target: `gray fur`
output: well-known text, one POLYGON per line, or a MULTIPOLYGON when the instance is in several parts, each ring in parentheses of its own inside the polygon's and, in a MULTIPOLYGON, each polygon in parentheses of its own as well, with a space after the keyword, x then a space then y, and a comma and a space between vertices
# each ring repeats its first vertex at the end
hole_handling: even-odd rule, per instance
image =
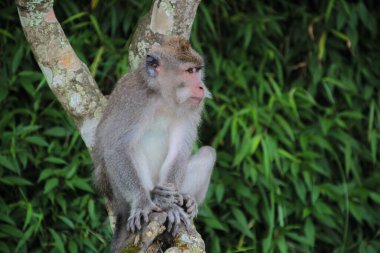
MULTIPOLYGON (((191 156, 192 149, 197 137, 197 128, 199 124, 203 107, 203 100, 199 105, 189 104, 178 99, 176 94, 181 94, 181 100, 189 91, 189 80, 181 77, 179 67, 185 64, 176 58, 175 51, 169 50, 176 44, 171 41, 169 47, 164 45, 151 51, 149 54, 160 55, 160 63, 156 70, 156 75, 152 75, 152 63, 147 73, 147 62, 143 61, 138 69, 125 76, 119 81, 110 97, 102 119, 97 127, 96 144, 92 154, 95 165, 94 177, 96 185, 105 196, 111 201, 113 211, 117 218, 115 232, 110 252, 117 252, 128 231, 133 232, 140 230, 142 225, 148 221, 148 215, 154 211, 165 211, 168 215, 168 230, 175 234, 181 221, 188 225, 191 219, 196 215, 197 207, 204 199, 208 186, 212 169, 215 162, 215 151, 210 147, 204 147, 196 154, 191 156), (153 149, 154 154, 150 157, 146 150, 153 149), (154 129, 161 124, 158 120, 162 120, 163 124, 162 129, 154 129), (144 147, 144 141, 153 145, 144 147), (159 174, 154 177, 155 170, 159 174), (155 137, 160 139, 155 143, 155 137)), ((189 53, 197 55, 187 58, 199 60, 199 56, 190 46, 189 53)), ((208 90, 201 81, 201 89, 207 94, 208 90)), ((181 59, 184 58, 185 53, 181 51, 181 59)), ((182 50, 188 50, 182 43, 182 50)))

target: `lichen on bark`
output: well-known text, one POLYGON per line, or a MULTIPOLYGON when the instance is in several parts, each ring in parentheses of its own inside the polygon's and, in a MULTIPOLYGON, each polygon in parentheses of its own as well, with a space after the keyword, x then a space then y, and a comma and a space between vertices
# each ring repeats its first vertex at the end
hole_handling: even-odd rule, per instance
POLYGON ((140 60, 149 50, 155 43, 160 43, 163 35, 179 35, 189 39, 190 35, 191 29, 200 0, 190 0, 186 1, 172 0, 155 0, 149 12, 143 17, 139 23, 135 33, 134 33, 130 47, 129 54, 129 62, 132 69, 136 69, 140 60))
POLYGON ((106 104, 106 100, 98 88, 86 65, 77 57, 66 37, 54 13, 52 0, 35 0, 33 1, 21 0, 16 1, 22 26, 26 37, 31 47, 37 62, 43 72, 49 86, 60 102, 66 111, 71 117, 81 132, 83 139, 90 150, 92 149, 96 125, 102 115, 99 112, 103 110, 106 104), (89 121, 95 127, 91 127, 92 131, 88 131, 89 121), (87 128, 82 130, 82 125, 87 128))

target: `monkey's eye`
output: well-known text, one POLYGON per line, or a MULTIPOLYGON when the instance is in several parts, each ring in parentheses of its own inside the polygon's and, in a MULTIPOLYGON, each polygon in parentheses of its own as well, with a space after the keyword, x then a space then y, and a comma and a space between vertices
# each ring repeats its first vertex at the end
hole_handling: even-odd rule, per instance
POLYGON ((202 68, 201 66, 199 67, 193 67, 186 69, 186 72, 191 73, 199 72, 202 68))

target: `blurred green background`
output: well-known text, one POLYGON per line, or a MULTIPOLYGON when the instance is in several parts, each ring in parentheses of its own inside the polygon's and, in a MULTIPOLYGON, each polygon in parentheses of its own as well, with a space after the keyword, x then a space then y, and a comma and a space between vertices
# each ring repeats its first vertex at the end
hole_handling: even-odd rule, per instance
MULTIPOLYGON (((198 230, 203 235, 209 252, 380 252, 380 152, 378 148, 380 133, 380 4, 374 0, 247 1, 204 0, 200 5, 191 36, 192 45, 207 58, 206 81, 215 98, 208 101, 199 143, 212 145, 218 150, 218 157, 206 203, 200 211, 197 221, 198 230)), ((103 198, 93 190, 90 179, 92 164, 88 153, 76 129, 49 89, 34 59, 21 29, 15 4, 10 0, 0 2, 0 226, 0 252, 107 252, 111 236, 103 198)), ((87 64, 104 92, 108 94, 117 80, 128 71, 128 44, 138 20, 149 9, 151 2, 137 0, 81 1, 57 0, 55 7, 56 14, 77 54, 87 64)))

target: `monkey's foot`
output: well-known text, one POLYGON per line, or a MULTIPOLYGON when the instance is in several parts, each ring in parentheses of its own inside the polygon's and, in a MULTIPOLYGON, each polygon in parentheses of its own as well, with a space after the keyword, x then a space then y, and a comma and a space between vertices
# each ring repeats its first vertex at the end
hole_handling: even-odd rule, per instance
POLYGON ((158 212, 163 210, 155 205, 150 205, 150 206, 143 208, 136 208, 132 210, 127 222, 127 231, 134 233, 141 229, 142 225, 143 222, 147 223, 149 220, 148 215, 154 211, 158 212))
POLYGON ((151 192, 151 196, 154 203, 158 206, 165 209, 165 208, 170 207, 174 204, 181 206, 184 204, 182 194, 181 195, 173 184, 166 184, 168 185, 160 186, 156 186, 151 192))
POLYGON ((183 195, 184 203, 182 206, 188 215, 190 219, 190 220, 194 218, 197 215, 198 211, 198 205, 196 201, 192 196, 188 195, 183 195))
POLYGON ((187 229, 190 227, 190 220, 188 214, 180 207, 176 205, 173 206, 173 207, 167 210, 166 209, 167 217, 167 231, 173 235, 174 236, 176 235, 179 227, 180 222, 182 221, 187 229))

